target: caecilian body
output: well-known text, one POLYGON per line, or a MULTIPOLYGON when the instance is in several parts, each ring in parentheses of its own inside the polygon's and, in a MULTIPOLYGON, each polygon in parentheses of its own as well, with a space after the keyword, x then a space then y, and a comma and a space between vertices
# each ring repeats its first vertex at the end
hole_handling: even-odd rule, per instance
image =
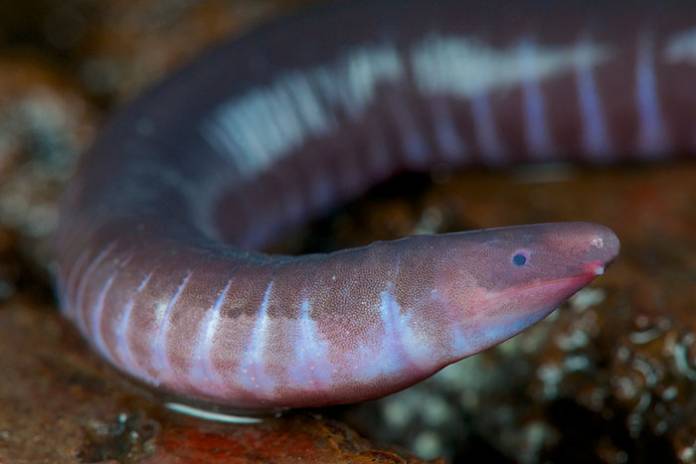
POLYGON ((394 392, 430 375, 446 365, 509 338, 539 320, 600 273, 619 251, 618 239, 606 227, 585 223, 543 224, 408 238, 325 254, 280 256, 257 252, 290 227, 322 212, 402 170, 426 170, 437 164, 505 166, 512 163, 557 160, 604 163, 693 152, 696 147, 696 5, 691 2, 614 2, 505 0, 357 1, 312 11, 268 25, 247 36, 221 44, 138 99, 110 123, 84 158, 65 196, 57 236, 58 279, 63 311, 105 359, 126 373, 172 394, 248 410, 314 406, 359 401, 394 392))

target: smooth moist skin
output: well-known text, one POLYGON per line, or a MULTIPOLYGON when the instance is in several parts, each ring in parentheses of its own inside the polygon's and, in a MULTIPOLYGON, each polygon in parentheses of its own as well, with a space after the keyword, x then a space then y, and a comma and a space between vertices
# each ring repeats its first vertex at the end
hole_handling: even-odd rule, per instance
POLYGON ((478 0, 357 1, 305 13, 267 26, 246 37, 222 44, 145 94, 114 119, 86 155, 65 196, 57 235, 58 279, 63 311, 105 359, 129 375, 169 393, 244 410, 308 407, 360 401, 391 393, 429 376, 445 366, 509 338, 544 317, 599 274, 619 251, 618 239, 607 227, 585 223, 531 225, 430 236, 418 236, 325 254, 280 257, 256 252, 293 226, 322 213, 402 170, 426 170, 437 164, 503 166, 514 163, 565 160, 592 163, 655 159, 696 149, 696 6, 693 2, 478 0))

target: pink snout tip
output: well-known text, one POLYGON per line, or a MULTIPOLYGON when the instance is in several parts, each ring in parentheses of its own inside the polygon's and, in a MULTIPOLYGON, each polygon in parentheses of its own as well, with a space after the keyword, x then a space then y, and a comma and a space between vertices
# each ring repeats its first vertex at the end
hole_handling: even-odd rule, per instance
POLYGON ((593 261, 595 262, 588 263, 585 267, 588 274, 595 276, 600 276, 604 274, 606 267, 604 262, 598 261, 593 261))

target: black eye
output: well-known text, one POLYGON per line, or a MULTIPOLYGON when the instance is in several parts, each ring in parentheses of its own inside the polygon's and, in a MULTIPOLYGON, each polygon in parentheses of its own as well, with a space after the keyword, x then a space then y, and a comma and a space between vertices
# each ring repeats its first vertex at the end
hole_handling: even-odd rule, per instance
POLYGON ((520 267, 525 265, 527 261, 527 257, 523 254, 522 253, 518 253, 513 256, 512 261, 515 266, 519 266, 520 267))

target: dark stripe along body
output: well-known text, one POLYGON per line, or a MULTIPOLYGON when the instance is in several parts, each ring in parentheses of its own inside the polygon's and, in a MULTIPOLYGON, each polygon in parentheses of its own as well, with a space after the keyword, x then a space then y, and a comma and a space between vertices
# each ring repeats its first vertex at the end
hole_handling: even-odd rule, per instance
POLYGON ((322 212, 402 170, 426 170, 437 164, 506 166, 513 163, 558 160, 603 163, 664 157, 669 153, 694 153, 696 138, 696 8, 691 2, 641 2, 445 1, 412 0, 397 2, 356 1, 316 10, 271 24, 243 38, 223 43, 140 98, 115 118, 88 152, 65 196, 57 238, 59 291, 65 313, 106 359, 132 376, 176 394, 246 409, 316 406, 357 401, 387 394, 420 380, 448 364, 504 340, 537 321, 598 274, 618 251, 618 240, 607 228, 585 223, 549 224, 410 238, 327 254, 292 257, 266 255, 255 251, 288 228, 322 212))

